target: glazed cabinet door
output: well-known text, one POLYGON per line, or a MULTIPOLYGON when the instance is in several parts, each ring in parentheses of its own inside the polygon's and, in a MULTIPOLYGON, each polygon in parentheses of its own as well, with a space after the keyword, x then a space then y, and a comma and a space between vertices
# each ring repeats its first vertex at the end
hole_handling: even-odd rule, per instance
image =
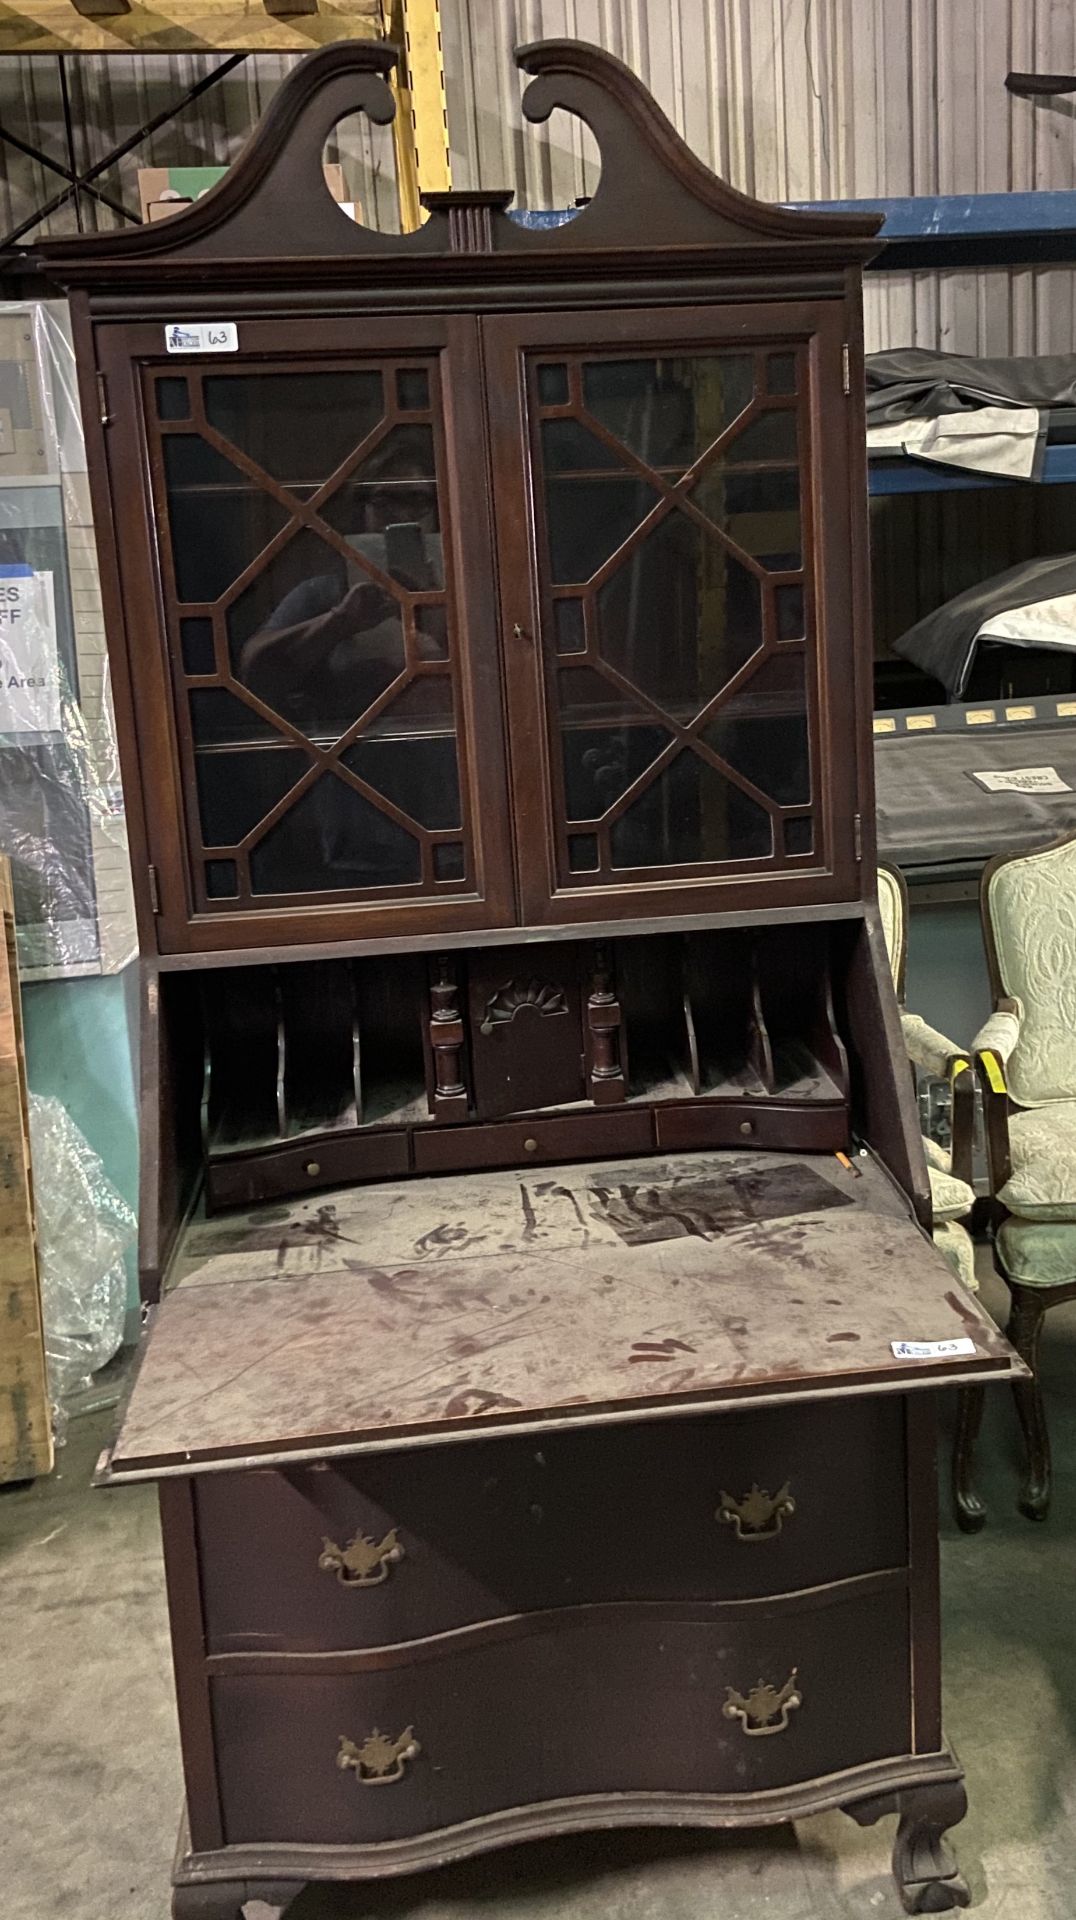
POLYGON ((129 673, 130 716, 165 952, 501 925, 514 917, 476 325, 473 320, 238 321, 238 350, 206 355, 167 351, 163 326, 99 327, 96 340, 112 419, 105 431, 129 673))
POLYGON ((518 862, 524 919, 546 923, 840 899, 855 894, 856 727, 852 661, 848 447, 850 407, 842 382, 843 309, 839 303, 784 304, 495 318, 485 322, 518 862))

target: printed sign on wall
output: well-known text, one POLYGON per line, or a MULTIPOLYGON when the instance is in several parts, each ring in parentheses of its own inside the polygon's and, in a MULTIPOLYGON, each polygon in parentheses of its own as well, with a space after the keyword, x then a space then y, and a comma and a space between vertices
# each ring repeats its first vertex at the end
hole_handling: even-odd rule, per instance
POLYGON ((58 732, 61 728, 61 691, 53 573, 21 564, 0 565, 0 734, 58 732))

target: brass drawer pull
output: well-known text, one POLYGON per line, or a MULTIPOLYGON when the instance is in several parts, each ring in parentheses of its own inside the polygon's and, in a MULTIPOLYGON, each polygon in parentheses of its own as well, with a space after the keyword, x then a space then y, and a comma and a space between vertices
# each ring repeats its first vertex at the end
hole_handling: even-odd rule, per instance
POLYGON ((414 1738, 413 1728, 409 1726, 393 1741, 375 1728, 360 1746, 342 1734, 335 1763, 340 1770, 353 1769, 359 1784, 376 1786, 398 1782, 403 1777, 405 1765, 421 1753, 420 1743, 414 1738))
POLYGON ((383 1583, 388 1577, 392 1565, 405 1558, 405 1551, 398 1538, 396 1529, 392 1529, 379 1543, 359 1532, 343 1549, 326 1537, 317 1565, 320 1571, 334 1572, 340 1583, 350 1587, 369 1587, 383 1583))
POLYGON ((797 1684, 797 1669, 793 1668, 789 1678, 780 1690, 760 1680, 746 1697, 730 1686, 726 1688, 727 1698, 722 1710, 725 1718, 740 1720, 744 1734, 749 1737, 759 1737, 779 1733, 787 1728, 789 1714, 803 1703, 797 1684))
POLYGON ((738 1539, 745 1541, 772 1539, 781 1533, 784 1520, 795 1512, 795 1502, 790 1493, 790 1482, 786 1481, 775 1495, 754 1483, 746 1495, 739 1501, 722 1489, 716 1518, 719 1522, 732 1526, 738 1539))

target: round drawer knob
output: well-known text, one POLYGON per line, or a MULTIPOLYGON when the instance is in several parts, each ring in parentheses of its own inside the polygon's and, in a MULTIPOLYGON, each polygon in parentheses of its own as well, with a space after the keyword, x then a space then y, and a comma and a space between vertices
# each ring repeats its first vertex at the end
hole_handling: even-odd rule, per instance
POLYGON ((315 1177, 320 1174, 321 1169, 319 1161, 312 1160, 305 1163, 305 1171, 308 1176, 315 1177))
POLYGON ((538 1143, 534 1138, 528 1137, 523 1142, 524 1149, 528 1154, 537 1151, 538 1143))
POLYGON ((742 1136, 751 1136, 755 1130, 754 1122, 750 1120, 744 1120, 739 1127, 739 1131, 742 1136))

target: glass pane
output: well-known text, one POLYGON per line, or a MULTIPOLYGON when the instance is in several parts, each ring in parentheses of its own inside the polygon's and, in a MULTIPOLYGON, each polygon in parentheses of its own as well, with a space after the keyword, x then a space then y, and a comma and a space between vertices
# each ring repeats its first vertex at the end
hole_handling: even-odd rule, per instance
POLYGON ((798 460, 797 420, 795 411, 791 409, 770 410, 755 417, 728 444, 724 457, 730 464, 760 461, 782 461, 794 463, 798 460))
POLYGON ((339 891, 417 883, 421 877, 420 845, 410 834, 337 776, 325 772, 250 852, 251 889, 256 894, 339 891))
POLYGON ((394 427, 321 509, 322 518, 348 541, 353 548, 407 589, 420 592, 445 584, 437 491, 433 431, 429 425, 410 424, 394 427))
POLYGON ((174 434, 163 437, 162 446, 177 592, 180 602, 216 601, 288 522, 289 512, 196 434, 174 434))
POLYGON ((764 662, 703 730, 702 737, 721 758, 769 796, 783 804, 803 803, 811 798, 809 748, 803 655, 775 656, 764 662))
POLYGON ((745 552, 774 571, 795 570, 802 565, 799 482, 798 470, 792 468, 755 472, 736 472, 719 459, 706 470, 692 490, 691 500, 745 552))
POLYGON ((465 872, 464 849, 460 843, 443 843, 435 846, 433 850, 433 863, 435 878, 440 881, 456 880, 464 877, 465 872))
POLYGON ((682 471, 691 465, 753 398, 753 371, 750 356, 735 354, 696 354, 647 359, 595 361, 583 365, 583 392, 586 408, 631 450, 652 465, 682 471))
POLYGON ((569 869, 574 872, 597 870, 599 864, 599 853, 597 836, 593 834, 577 834, 568 837, 569 869))
POLYGON ((772 857, 773 848, 771 821, 767 812, 733 786, 689 748, 684 750, 659 774, 611 828, 612 863, 617 868, 624 868, 772 857))
POLYGON ((793 640, 805 637, 805 616, 803 588, 798 585, 787 585, 774 588, 775 594, 778 638, 782 640, 793 640))
POLYGON ((382 376, 377 370, 317 372, 228 374, 205 377, 203 387, 206 416, 209 423, 285 487, 323 483, 376 425, 384 412, 382 376))
POLYGON ((813 850, 813 828, 811 816, 805 815, 786 820, 784 824, 785 844, 787 853, 791 855, 810 854, 813 850))
POLYGON ((249 741, 275 741, 280 737, 273 725, 235 695, 224 688, 194 689, 188 697, 192 736, 195 748, 223 745, 234 745, 249 741))
POLYGON ((567 405, 569 398, 569 386, 566 366, 562 363, 554 364, 543 364, 538 368, 537 381, 539 400, 545 406, 567 405))
POLYGON ((594 469, 624 471, 623 459, 595 435, 573 418, 559 418, 541 422, 542 457, 547 473, 587 472, 594 469))
POLYGON ((236 862, 229 860, 212 860, 205 863, 205 884, 207 896, 211 898, 230 898, 238 895, 238 880, 236 862))
POLYGON ((684 720, 692 718, 763 643, 760 582, 695 520, 677 510, 668 516, 638 545, 599 590, 596 599, 600 653, 605 660, 651 698, 684 720))
POLYGON ((311 762, 302 750, 282 743, 232 748, 217 747, 195 751, 196 783, 203 842, 207 846, 235 845, 251 832, 308 769, 311 762))
POLYGON ((665 748, 672 737, 667 729, 647 718, 604 679, 586 668, 560 670, 557 676, 566 812, 568 821, 600 818, 665 748))
POLYGON ((448 676, 424 676, 407 687, 342 756, 344 763, 369 785, 421 825, 429 829, 453 828, 462 825, 452 688, 448 676))
POLYGON ((424 367, 398 369, 396 376, 396 393, 398 406, 401 410, 410 411, 427 409, 430 404, 428 372, 424 367))
POLYGON ((449 655, 447 608, 442 604, 418 605, 415 609, 415 623, 418 657, 423 660, 447 660, 449 655))
POLYGON ((190 408, 188 383, 185 377, 162 377, 156 383, 156 402, 158 418, 162 420, 187 420, 190 416, 190 408))
POLYGON ((232 669, 237 679, 271 708, 309 736, 328 743, 340 737, 405 668, 402 612, 398 602, 374 583, 360 565, 347 562, 331 545, 305 528, 279 551, 228 611, 227 622, 232 669))
POLYGON ((775 353, 768 356, 766 366, 767 389, 770 394, 790 394, 796 392, 796 357, 794 353, 775 353))
POLYGON ((212 621, 204 618, 188 618, 179 622, 181 652, 184 670, 188 675, 207 675, 215 672, 215 653, 212 621))
POLYGON ((546 479, 546 504, 552 578, 556 584, 583 584, 619 549, 660 497, 646 481, 619 472, 593 479, 559 475, 546 479))
POLYGON ((560 654, 585 652, 586 643, 582 602, 576 599, 561 599, 554 602, 554 617, 556 640, 556 651, 560 654))

